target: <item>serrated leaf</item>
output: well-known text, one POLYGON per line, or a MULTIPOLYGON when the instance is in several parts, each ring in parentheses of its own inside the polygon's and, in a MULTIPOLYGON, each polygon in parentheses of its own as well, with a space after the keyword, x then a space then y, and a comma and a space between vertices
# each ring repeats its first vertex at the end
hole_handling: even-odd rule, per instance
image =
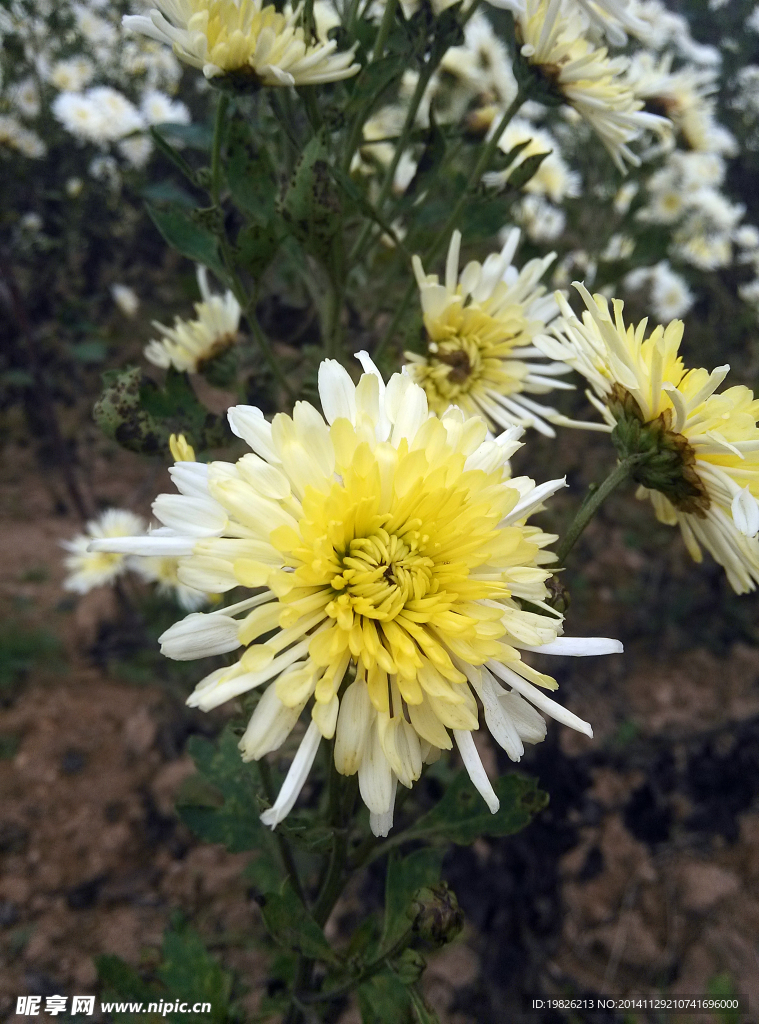
POLYGON ((420 888, 432 885, 439 880, 442 861, 444 854, 443 850, 426 848, 415 851, 406 857, 401 857, 396 854, 391 855, 387 870, 385 892, 385 914, 381 944, 381 948, 387 952, 396 944, 411 927, 411 922, 407 914, 413 896, 420 888))
POLYGON ((177 803, 177 813, 194 833, 207 842, 224 844, 231 853, 268 847, 265 831, 259 820, 259 810, 253 778, 254 767, 241 761, 237 738, 228 725, 218 740, 218 746, 201 737, 191 736, 186 748, 193 758, 203 781, 212 790, 206 789, 201 802, 183 802, 197 800, 196 794, 184 787, 177 803), (219 794, 224 801, 219 805, 217 795, 211 800, 210 793, 219 794))
MULTIPOLYGON (((169 995, 192 1004, 206 1002, 211 1004, 210 1018, 220 1023, 226 1020, 232 979, 210 955, 199 935, 187 927, 178 932, 169 930, 165 934, 162 949, 162 962, 157 972, 169 991, 169 995)), ((209 1015, 177 1014, 175 1020, 207 1020, 209 1015)))
POLYGON ((466 774, 462 770, 436 806, 406 831, 404 840, 445 841, 467 846, 483 835, 496 837, 514 834, 528 825, 533 816, 547 804, 548 796, 537 788, 537 780, 514 774, 502 776, 495 782, 494 789, 500 801, 499 812, 491 814, 481 797, 474 788, 466 774))
POLYGON ((129 450, 147 454, 157 454, 167 447, 169 433, 164 425, 141 405, 144 384, 142 370, 138 367, 127 367, 122 370, 104 376, 106 387, 93 408, 93 418, 103 432, 129 450))
POLYGON ((331 965, 337 965, 339 960, 326 938, 322 930, 308 912, 287 880, 280 892, 265 895, 261 903, 261 910, 264 921, 273 939, 285 950, 319 960, 331 965))
POLYGON ((185 210, 175 205, 164 208, 159 208, 148 203, 147 210, 154 223, 166 241, 188 259, 205 266, 224 280, 225 272, 218 254, 218 243, 213 233, 193 221, 185 210))

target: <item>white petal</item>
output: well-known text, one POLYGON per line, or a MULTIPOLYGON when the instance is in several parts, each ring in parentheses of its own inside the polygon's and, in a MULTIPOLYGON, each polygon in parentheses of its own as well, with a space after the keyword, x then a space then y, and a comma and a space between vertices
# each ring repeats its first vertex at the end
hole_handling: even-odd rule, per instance
POLYGON ((243 761, 257 760, 280 747, 287 738, 297 722, 306 702, 291 708, 283 704, 276 693, 276 684, 272 684, 263 693, 252 715, 245 732, 239 743, 243 761))
POLYGON ((231 652, 240 646, 237 621, 225 615, 217 613, 193 613, 173 625, 160 636, 161 653, 172 660, 187 661, 231 652))
POLYGON ((321 733, 316 723, 312 721, 296 753, 274 806, 260 815, 262 823, 274 829, 278 823, 284 819, 293 807, 305 783, 314 761, 322 738, 321 733))
POLYGON ((370 827, 372 832, 375 836, 385 838, 389 833, 393 825, 395 799, 396 795, 398 780, 394 775, 392 781, 391 801, 389 809, 386 812, 378 814, 370 811, 370 827))
POLYGON ((326 359, 321 362, 318 372, 318 388, 325 419, 331 425, 337 418, 345 418, 355 425, 356 419, 356 403, 355 394, 356 388, 346 369, 338 361, 331 359, 326 359))
POLYGON ((473 784, 485 801, 492 814, 498 811, 500 803, 497 797, 483 766, 475 745, 471 731, 453 729, 453 735, 465 767, 473 784))
POLYGON ((749 537, 754 537, 759 531, 759 504, 750 491, 746 486, 734 496, 731 507, 733 520, 738 530, 743 534, 749 537))
POLYGON ((359 771, 359 787, 362 799, 371 812, 379 815, 386 814, 391 805, 392 789, 393 782, 391 769, 380 742, 376 720, 370 730, 367 746, 359 771))
POLYGON ((180 494, 159 494, 151 505, 156 518, 166 526, 182 534, 199 537, 220 536, 225 530, 228 520, 224 509, 210 497, 190 497, 180 494))
POLYGON ((527 517, 550 496, 563 487, 567 486, 565 477, 541 484, 530 491, 525 497, 521 499, 512 511, 501 520, 501 526, 516 522, 527 517))
POLYGON ((526 681, 514 671, 499 663, 490 660, 488 667, 495 675, 509 684, 515 690, 543 712, 563 724, 592 738, 593 734, 590 724, 581 719, 556 702, 547 697, 539 688, 526 681))
POLYGON ((624 651, 623 644, 618 640, 607 638, 560 637, 541 646, 519 646, 524 650, 542 654, 582 657, 620 653, 624 651))
POLYGON ((279 460, 271 440, 271 424, 265 419, 261 410, 255 407, 241 405, 230 408, 227 414, 230 427, 235 435, 243 439, 251 448, 254 452, 273 464, 279 464, 279 460))
POLYGON ((86 550, 146 556, 183 556, 192 554, 197 538, 181 536, 157 536, 148 534, 143 536, 106 538, 92 540, 86 550))
POLYGON ((366 681, 356 680, 346 690, 342 696, 337 724, 334 752, 335 767, 340 774, 353 775, 358 770, 364 754, 369 730, 373 716, 373 709, 369 696, 366 681))

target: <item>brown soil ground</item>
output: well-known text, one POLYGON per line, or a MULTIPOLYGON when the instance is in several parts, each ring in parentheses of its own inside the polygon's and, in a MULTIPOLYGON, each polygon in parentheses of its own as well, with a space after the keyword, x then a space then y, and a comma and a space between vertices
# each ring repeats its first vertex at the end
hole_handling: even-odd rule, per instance
MULTIPOLYGON (((556 728, 525 762, 551 796, 551 805, 527 831, 511 840, 483 841, 450 856, 446 870, 470 920, 465 937, 433 958, 425 983, 429 1000, 447 1024, 496 1021, 656 1020, 645 1016, 521 1015, 525 995, 703 993, 719 974, 751 1001, 750 1022, 759 1020, 759 668, 755 598, 733 599, 714 566, 691 567, 674 536, 620 497, 581 541, 569 580, 574 596, 568 632, 622 636, 629 646, 626 656, 558 667, 558 676, 568 706, 594 723, 594 741, 556 728)), ((213 731, 222 722, 186 712, 173 682, 128 682, 97 664, 104 625, 125 618, 112 592, 98 591, 75 601, 63 594, 60 542, 81 528, 76 516, 62 511, 55 477, 37 473, 28 449, 6 448, 0 491, 3 576, 0 604, 7 628, 25 634, 56 636, 61 649, 33 662, 1 693, 0 726, 0 1014, 12 1017, 18 994, 95 994, 94 955, 114 952, 136 967, 151 959, 172 913, 180 909, 249 988, 245 1006, 253 1012, 266 982, 266 958, 251 940, 258 928, 258 908, 240 875, 247 857, 199 844, 173 816, 173 796, 193 766, 182 748, 188 732, 213 731)), ((148 497, 163 485, 162 467, 147 475, 142 460, 91 441, 88 487, 101 501, 147 511, 148 497)), ((376 895, 369 884, 339 907, 332 927, 376 895)), ((599 475, 594 451, 569 474, 575 485, 599 475)), ((359 1019, 348 1006, 342 1024, 359 1019)))

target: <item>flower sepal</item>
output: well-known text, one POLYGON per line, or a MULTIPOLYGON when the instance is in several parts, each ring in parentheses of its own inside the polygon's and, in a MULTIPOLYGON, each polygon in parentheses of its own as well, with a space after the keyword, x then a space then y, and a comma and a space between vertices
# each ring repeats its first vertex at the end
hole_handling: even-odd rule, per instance
POLYGON ((666 409, 655 419, 645 422, 638 403, 621 385, 615 384, 608 401, 609 408, 616 421, 611 437, 621 460, 633 460, 629 476, 647 489, 660 492, 680 511, 704 518, 710 506, 709 496, 695 469, 696 455, 686 437, 672 430, 672 410, 666 409))

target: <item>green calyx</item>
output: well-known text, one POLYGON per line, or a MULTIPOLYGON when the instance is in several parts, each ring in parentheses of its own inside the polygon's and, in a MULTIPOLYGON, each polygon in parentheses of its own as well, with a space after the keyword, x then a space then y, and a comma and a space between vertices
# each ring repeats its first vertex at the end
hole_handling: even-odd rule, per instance
POLYGON ((677 510, 704 518, 710 506, 709 496, 695 469, 695 454, 686 437, 672 430, 672 411, 666 410, 653 420, 645 422, 640 408, 634 398, 620 385, 615 385, 607 405, 617 421, 611 436, 621 460, 631 460, 630 477, 648 489, 661 492, 677 510))

